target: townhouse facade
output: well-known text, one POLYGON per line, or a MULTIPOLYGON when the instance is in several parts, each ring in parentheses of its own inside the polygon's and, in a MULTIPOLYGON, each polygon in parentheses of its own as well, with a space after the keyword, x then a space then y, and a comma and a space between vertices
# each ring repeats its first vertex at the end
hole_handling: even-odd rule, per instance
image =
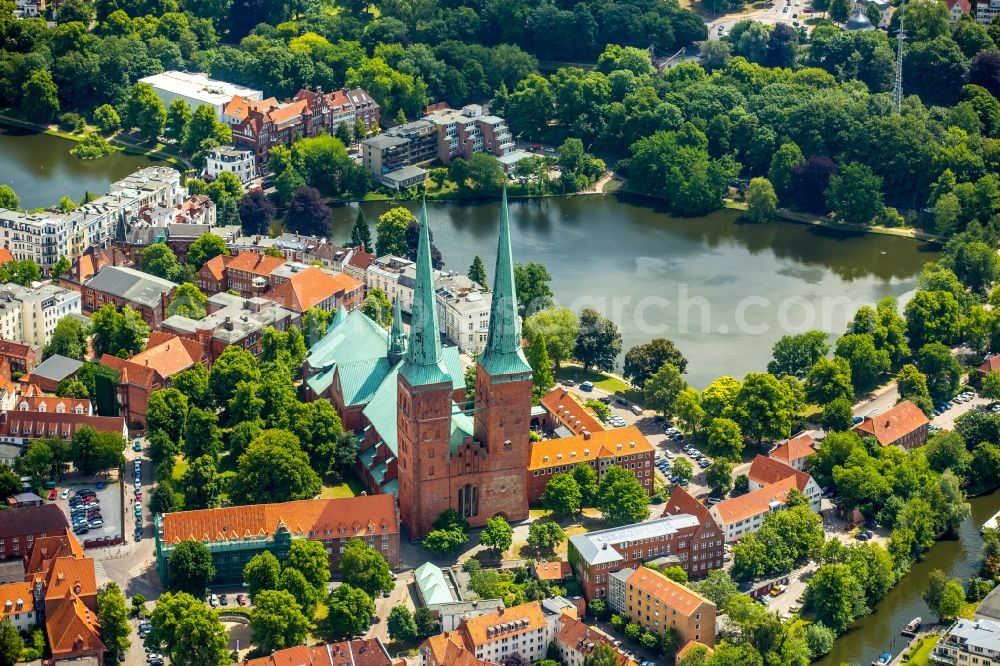
POLYGON ((715 520, 722 529, 727 543, 735 542, 746 535, 758 531, 763 524, 764 518, 770 513, 783 509, 790 491, 797 488, 795 477, 789 476, 782 480, 767 486, 761 487, 744 495, 724 500, 712 506, 709 510, 715 520))
POLYGON ((248 148, 237 148, 233 146, 219 146, 207 152, 204 173, 207 178, 213 180, 226 171, 235 174, 245 186, 257 176, 256 159, 253 151, 248 148))
POLYGON ((110 432, 120 434, 124 439, 128 440, 128 426, 124 417, 96 416, 72 412, 46 412, 14 410, 0 413, 0 443, 10 444, 24 448, 34 439, 51 438, 69 442, 78 429, 88 425, 99 432, 110 432))
POLYGON ((81 313, 81 296, 79 292, 48 283, 35 287, 26 287, 15 284, 0 285, 0 338, 30 345, 44 346, 49 342, 58 322, 67 315, 81 313))
POLYGON ((41 355, 41 350, 39 346, 15 342, 5 335, 0 335, 0 361, 4 361, 9 364, 7 370, 11 373, 18 373, 23 374, 31 371, 36 365, 41 355))
POLYGON ((768 455, 773 458, 782 462, 800 471, 805 471, 809 457, 815 453, 818 445, 817 441, 811 433, 802 433, 776 446, 768 455))

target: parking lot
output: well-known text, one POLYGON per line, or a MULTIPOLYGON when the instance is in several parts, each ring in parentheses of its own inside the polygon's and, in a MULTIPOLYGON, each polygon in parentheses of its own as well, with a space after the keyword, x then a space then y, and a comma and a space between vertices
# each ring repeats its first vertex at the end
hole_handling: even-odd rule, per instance
POLYGON ((933 416, 931 423, 935 428, 939 428, 945 430, 953 430, 955 419, 973 409, 980 408, 985 408, 991 401, 978 395, 973 394, 971 398, 964 402, 951 402, 947 403, 947 408, 941 413, 933 416))
POLYGON ((95 511, 99 511, 101 521, 103 525, 96 527, 88 527, 86 532, 82 532, 82 527, 74 530, 79 541, 84 542, 90 540, 108 537, 113 538, 119 535, 127 537, 123 531, 121 506, 121 490, 118 482, 108 483, 100 482, 96 483, 74 483, 61 485, 57 488, 58 494, 57 505, 64 511, 71 526, 75 527, 70 502, 80 490, 92 490, 95 501, 90 503, 91 509, 84 509, 86 517, 88 510, 91 517, 96 517, 95 511))

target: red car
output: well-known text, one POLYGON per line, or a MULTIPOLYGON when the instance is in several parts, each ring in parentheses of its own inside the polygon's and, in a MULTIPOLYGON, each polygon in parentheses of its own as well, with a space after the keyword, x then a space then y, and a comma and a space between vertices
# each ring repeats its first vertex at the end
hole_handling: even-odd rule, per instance
POLYGON ((246 606, 248 603, 248 599, 247 595, 241 593, 236 596, 237 605, 242 606, 246 606))
POLYGON ((57 489, 51 489, 48 497, 49 501, 54 501, 58 498, 58 493, 57 489))

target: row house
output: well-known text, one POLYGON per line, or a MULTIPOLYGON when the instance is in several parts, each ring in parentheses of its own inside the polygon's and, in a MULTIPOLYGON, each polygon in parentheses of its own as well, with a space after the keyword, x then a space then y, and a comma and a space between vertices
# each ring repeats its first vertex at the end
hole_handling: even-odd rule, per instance
POLYGON ((582 585, 587 599, 607 598, 609 574, 657 558, 664 558, 682 567, 690 578, 704 577, 710 569, 722 566, 723 548, 723 534, 718 530, 716 521, 701 521, 697 516, 689 514, 673 514, 655 520, 577 535, 569 538, 568 558, 577 579, 582 585))
POLYGON ((229 507, 158 514, 155 518, 156 560, 161 581, 169 576, 169 556, 181 541, 191 539, 204 543, 211 553, 216 570, 214 584, 242 583, 243 568, 256 554, 268 550, 281 562, 286 559, 293 539, 307 539, 321 542, 328 553, 331 570, 336 570, 343 549, 350 539, 360 539, 378 551, 393 568, 399 565, 400 530, 397 506, 394 495, 385 494, 333 499, 313 499, 288 502, 229 507))
POLYGON ((592 433, 588 432, 568 437, 533 442, 528 469, 529 481, 528 487, 529 503, 535 503, 540 499, 553 475, 561 473, 571 473, 578 464, 589 465, 601 479, 612 467, 619 467, 631 472, 648 495, 652 495, 655 475, 654 461, 655 449, 636 426, 611 430, 602 430, 592 433))
POLYGON ((259 358, 262 352, 261 342, 264 329, 270 327, 280 332, 300 323, 300 315, 265 298, 258 297, 247 299, 224 292, 209 297, 206 305, 208 314, 198 321, 181 315, 174 315, 161 322, 160 330, 188 339, 197 341, 204 346, 210 363, 214 363, 228 346, 239 346, 259 358))
POLYGON ((219 255, 206 262, 198 272, 199 287, 205 293, 210 295, 228 291, 236 291, 244 298, 252 298, 265 294, 271 287, 270 278, 272 271, 285 263, 286 259, 250 251, 244 251, 234 255, 219 255))
POLYGON ((323 132, 333 135, 341 124, 347 124, 352 130, 356 120, 360 118, 369 132, 377 124, 380 116, 380 107, 362 88, 324 93, 320 90, 301 89, 291 100, 279 103, 274 97, 258 101, 235 95, 225 107, 222 115, 231 125, 234 147, 249 149, 254 157, 258 174, 264 174, 269 150, 278 144, 290 147, 297 137, 313 137, 323 132))
POLYGON ((38 412, 11 410, 0 414, 0 443, 10 444, 24 448, 34 439, 51 438, 69 442, 80 427, 89 426, 99 432, 108 432, 121 434, 124 439, 128 440, 128 428, 124 417, 96 416, 71 412, 38 412))
POLYGON ((142 251, 154 243, 164 243, 174 253, 180 262, 184 263, 191 245, 204 235, 210 233, 220 237, 228 244, 238 238, 243 233, 239 225, 214 226, 202 223, 170 222, 157 225, 144 220, 132 228, 124 241, 118 244, 120 249, 125 253, 130 263, 137 266, 141 265, 142 251))
POLYGON ((41 355, 41 346, 14 342, 5 335, 0 335, 0 361, 5 361, 8 365, 6 366, 9 373, 17 373, 22 375, 31 371, 36 365, 41 355))

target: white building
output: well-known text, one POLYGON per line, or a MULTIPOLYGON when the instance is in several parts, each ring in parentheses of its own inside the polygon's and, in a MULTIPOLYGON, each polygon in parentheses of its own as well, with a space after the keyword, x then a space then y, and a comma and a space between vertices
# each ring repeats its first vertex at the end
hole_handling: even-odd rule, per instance
POLYGON ((210 79, 206 74, 177 71, 167 71, 143 78, 139 82, 149 84, 167 108, 175 99, 183 99, 193 110, 202 105, 211 106, 215 111, 218 120, 222 120, 224 107, 235 96, 259 101, 263 99, 263 92, 231 83, 210 79))
POLYGON ((244 185, 253 179, 256 173, 256 161, 253 151, 249 149, 230 146, 221 146, 211 150, 206 157, 205 176, 213 180, 224 172, 234 173, 244 185))
MULTIPOLYGON (((434 284, 437 300, 440 331, 464 353, 477 354, 485 348, 491 309, 491 299, 479 286, 466 276, 453 271, 435 271, 434 284)), ((366 292, 378 287, 385 292, 391 302, 398 298, 403 312, 409 314, 412 308, 415 273, 414 262, 396 256, 388 256, 380 258, 367 269, 365 279, 366 292)))
POLYGON ((60 257, 71 255, 71 240, 77 215, 45 211, 36 213, 0 209, 0 246, 9 250, 15 259, 20 261, 30 259, 40 266, 47 273, 60 257))
POLYGON ((750 492, 744 495, 724 500, 711 507, 709 511, 713 518, 723 528, 726 544, 737 541, 744 536, 759 530, 767 514, 783 509, 789 492, 796 487, 795 477, 790 476, 782 481, 750 492))
POLYGON ((1000 622, 989 618, 981 618, 977 616, 977 620, 958 619, 938 642, 930 654, 931 663, 953 666, 991 666, 1000 663, 1000 622))
POLYGON ((0 585, 0 616, 10 621, 14 628, 20 632, 30 633, 35 627, 38 619, 34 607, 34 598, 32 588, 29 583, 13 582, 0 585))
POLYGON ((3 338, 25 344, 44 346, 49 342, 58 322, 68 314, 81 314, 81 293, 51 284, 43 284, 37 288, 25 287, 14 284, 0 285, 0 332, 3 338))
POLYGON ((1000 0, 980 0, 976 7, 976 21, 981 24, 986 25, 990 24, 995 17, 1000 14, 1000 0))
POLYGON ((750 491, 764 488, 790 477, 795 479, 796 489, 809 500, 811 511, 819 513, 822 492, 815 480, 808 474, 789 465, 775 458, 757 455, 752 462, 751 466, 747 473, 750 491))

